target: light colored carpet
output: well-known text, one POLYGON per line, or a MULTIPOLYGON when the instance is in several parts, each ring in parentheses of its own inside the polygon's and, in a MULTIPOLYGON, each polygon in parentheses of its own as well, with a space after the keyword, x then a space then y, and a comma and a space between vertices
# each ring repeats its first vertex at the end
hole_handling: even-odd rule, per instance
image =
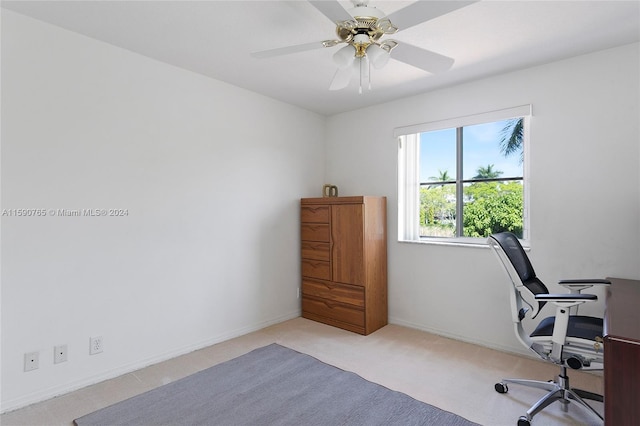
MULTIPOLYGON (((368 336, 362 336, 302 318, 296 318, 110 380, 0 416, 2 426, 37 425, 71 425, 74 419, 236 357, 263 346, 276 343, 310 355, 326 363, 357 374, 367 380, 400 392, 483 425, 502 426, 514 426, 517 420, 545 392, 513 385, 507 395, 500 395, 493 390, 494 384, 502 378, 516 377, 544 380, 552 379, 558 372, 555 367, 544 362, 446 338, 414 329, 393 325, 389 325, 368 336)), ((562 412, 558 404, 554 404, 535 417, 533 426, 573 426, 591 423, 593 418, 573 403, 567 413, 562 412)), ((573 386, 603 394, 603 383, 601 375, 581 372, 569 372, 573 386)), ((602 404, 593 403, 597 409, 602 410, 602 404)))
POLYGON ((77 426, 120 425, 136 426, 175 425, 288 425, 327 426, 342 425, 367 426, 382 425, 386 426, 435 425, 468 426, 477 425, 461 417, 366 380, 355 374, 338 369, 309 356, 276 344, 270 344, 241 356, 82 417, 75 421, 77 426))

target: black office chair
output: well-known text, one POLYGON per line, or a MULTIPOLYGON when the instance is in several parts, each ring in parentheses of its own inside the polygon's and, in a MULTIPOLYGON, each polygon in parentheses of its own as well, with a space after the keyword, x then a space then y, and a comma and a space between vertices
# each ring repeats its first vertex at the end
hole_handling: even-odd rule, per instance
POLYGON ((517 426, 530 426, 533 416, 552 403, 558 400, 562 405, 563 411, 567 411, 571 399, 584 407, 603 421, 603 417, 583 399, 588 399, 603 402, 603 396, 594 393, 570 387, 566 368, 589 370, 601 370, 603 366, 603 322, 601 318, 577 315, 577 306, 584 303, 597 301, 597 295, 582 294, 581 291, 594 285, 609 285, 610 281, 599 279, 563 280, 558 283, 571 291, 567 294, 549 294, 547 287, 538 279, 528 258, 518 239, 514 234, 506 232, 492 235, 488 238, 488 243, 500 260, 510 280, 509 286, 513 321, 516 334, 520 342, 544 360, 560 366, 560 373, 555 380, 550 382, 519 379, 504 379, 495 385, 495 390, 500 393, 508 392, 508 384, 512 383, 547 390, 547 394, 529 409, 525 416, 520 416, 517 426), (555 317, 548 317, 542 320, 531 334, 525 332, 522 321, 526 318, 534 319, 548 301, 556 306, 555 317))

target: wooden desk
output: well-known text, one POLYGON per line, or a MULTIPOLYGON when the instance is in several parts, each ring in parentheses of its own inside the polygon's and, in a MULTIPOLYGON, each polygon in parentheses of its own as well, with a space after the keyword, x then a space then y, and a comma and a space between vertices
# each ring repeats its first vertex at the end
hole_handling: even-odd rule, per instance
POLYGON ((611 426, 638 425, 640 421, 640 281, 614 278, 607 278, 612 282, 607 292, 604 322, 604 386, 605 424, 611 426))

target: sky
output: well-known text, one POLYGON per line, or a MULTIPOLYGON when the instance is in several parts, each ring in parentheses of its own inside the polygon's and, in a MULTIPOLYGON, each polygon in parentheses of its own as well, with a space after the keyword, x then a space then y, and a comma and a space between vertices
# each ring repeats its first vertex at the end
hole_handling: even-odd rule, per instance
MULTIPOLYGON (((477 175, 477 168, 494 164, 493 170, 503 171, 501 177, 523 177, 523 166, 520 162, 520 155, 517 153, 505 158, 501 152, 499 143, 502 129, 506 126, 506 121, 495 122, 464 127, 463 132, 463 179, 470 179, 477 175)), ((444 172, 446 170, 451 178, 455 180, 456 172, 456 129, 447 129, 443 130, 422 133, 420 140, 420 181, 425 182, 431 178, 440 176, 439 170, 444 172)))

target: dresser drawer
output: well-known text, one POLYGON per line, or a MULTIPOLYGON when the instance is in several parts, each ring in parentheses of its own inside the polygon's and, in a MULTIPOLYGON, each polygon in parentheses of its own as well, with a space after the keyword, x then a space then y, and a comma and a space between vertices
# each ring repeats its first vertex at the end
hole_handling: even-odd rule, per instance
POLYGON ((330 242, 330 229, 328 224, 324 224, 302 223, 301 228, 301 239, 305 241, 311 241, 330 242))
POLYGON ((306 296, 311 296, 352 305, 360 307, 364 307, 364 288, 339 284, 328 281, 315 280, 303 278, 302 287, 302 294, 306 296))
POLYGON ((355 325, 359 327, 364 327, 365 317, 363 308, 346 305, 324 299, 319 299, 308 296, 303 296, 302 301, 302 307, 303 315, 307 313, 318 316, 331 319, 335 321, 342 322, 355 325))
POLYGON ((329 243, 312 241, 302 241, 301 246, 301 250, 302 258, 307 259, 319 260, 330 261, 330 247, 329 243))
POLYGON ((319 206, 301 206, 301 222, 325 223, 329 223, 330 209, 328 205, 323 205, 319 206))
POLYGON ((302 259, 302 276, 327 280, 331 280, 331 271, 330 262, 324 261, 319 261, 307 259, 302 259))

